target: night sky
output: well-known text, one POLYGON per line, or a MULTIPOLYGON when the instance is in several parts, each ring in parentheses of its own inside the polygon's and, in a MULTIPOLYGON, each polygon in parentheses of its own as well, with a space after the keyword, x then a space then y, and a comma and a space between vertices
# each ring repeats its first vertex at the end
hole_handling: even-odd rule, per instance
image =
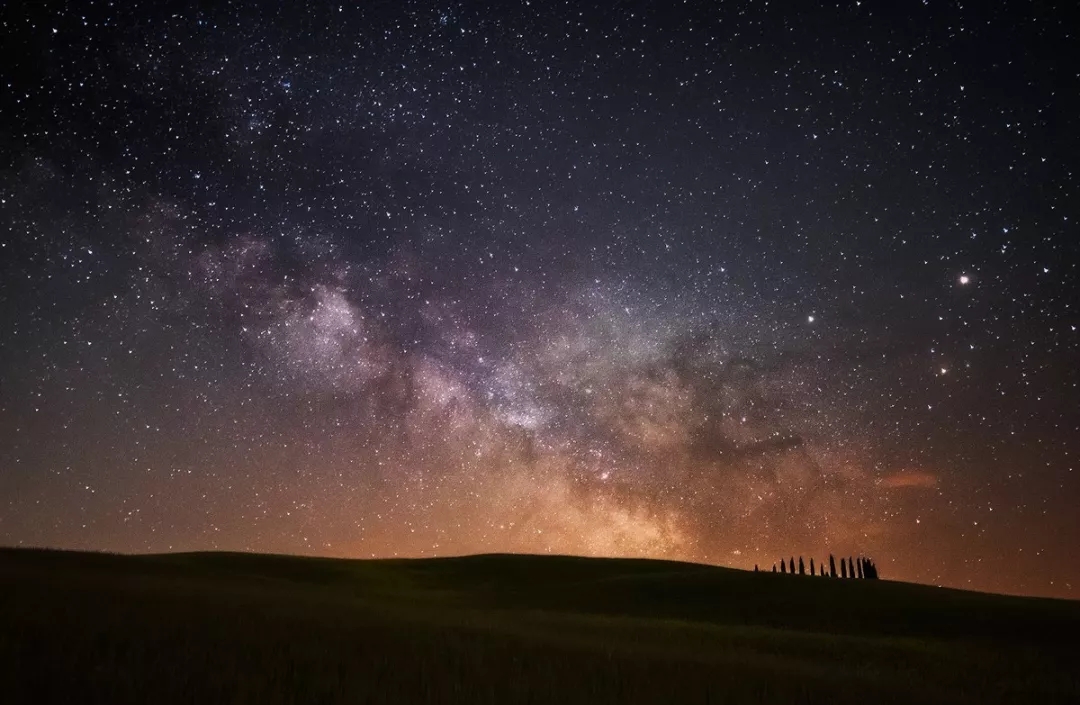
POLYGON ((26 2, 0 10, 0 544, 137 552, 232 550, 368 557, 514 552, 661 557, 767 570, 782 556, 871 555, 884 578, 1025 594, 1080 597, 1080 310, 1080 82, 1067 4, 921 1, 646 3, 451 2, 295 3, 26 2))

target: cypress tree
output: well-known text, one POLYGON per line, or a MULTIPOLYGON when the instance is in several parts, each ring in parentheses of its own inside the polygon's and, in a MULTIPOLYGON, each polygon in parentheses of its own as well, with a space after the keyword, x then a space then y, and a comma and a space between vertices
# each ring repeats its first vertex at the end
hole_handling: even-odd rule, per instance
POLYGON ((861 557, 856 561, 857 575, 857 579, 864 579, 864 561, 866 560, 861 557))
POLYGON ((835 564, 834 556, 830 553, 829 559, 830 573, 830 577, 837 577, 836 565, 835 564))
POLYGON ((758 574, 759 570, 758 564, 755 564, 754 568, 754 572, 758 574))
POLYGON ((803 559, 804 558, 800 556, 799 563, 799 575, 805 575, 805 567, 803 559))
POLYGON ((855 568, 853 560, 849 555, 848 562, 849 578, 855 579, 855 568))
POLYGON ((787 570, 786 569, 786 563, 781 558, 780 565, 781 573, 782 573, 786 574, 787 570))
POLYGON ((772 573, 776 573, 777 571, 777 569, 776 564, 773 564, 772 569, 772 573))
POLYGON ((795 566, 794 562, 793 557, 789 557, 789 571, 791 574, 795 574, 795 566))
POLYGON ((815 570, 815 565, 814 560, 811 556, 810 563, 810 573, 811 577, 816 575, 815 570))
POLYGON ((846 559, 842 557, 841 560, 841 577, 847 579, 847 566, 846 559))

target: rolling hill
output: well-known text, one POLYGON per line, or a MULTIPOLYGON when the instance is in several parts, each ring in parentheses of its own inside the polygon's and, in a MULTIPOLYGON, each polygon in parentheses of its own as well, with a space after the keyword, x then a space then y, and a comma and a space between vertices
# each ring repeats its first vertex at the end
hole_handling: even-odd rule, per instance
POLYGON ((982 594, 883 581, 838 580, 751 572, 665 561, 510 555, 408 560, 347 560, 248 554, 204 553, 143 556, 9 549, 0 551, 0 701, 7 703, 454 703, 1080 703, 1080 603, 982 594))

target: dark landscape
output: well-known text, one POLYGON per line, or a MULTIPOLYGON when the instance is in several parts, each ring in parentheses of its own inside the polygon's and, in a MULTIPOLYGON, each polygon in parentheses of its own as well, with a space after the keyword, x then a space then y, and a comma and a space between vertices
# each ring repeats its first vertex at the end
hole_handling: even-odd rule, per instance
POLYGON ((375 2, 0 0, 0 660, 0 705, 83 704, 584 703, 969 704, 1080 704, 1080 307, 1080 79, 1074 6, 1061 2, 698 0, 399 0, 375 2))
POLYGON ((668 561, 508 555, 412 560, 344 560, 230 553, 205 553, 135 556, 33 550, 0 551, 0 675, 5 703, 453 703, 1076 703, 1080 697, 1079 603, 1058 600, 1010 597, 898 583, 759 573, 668 561))

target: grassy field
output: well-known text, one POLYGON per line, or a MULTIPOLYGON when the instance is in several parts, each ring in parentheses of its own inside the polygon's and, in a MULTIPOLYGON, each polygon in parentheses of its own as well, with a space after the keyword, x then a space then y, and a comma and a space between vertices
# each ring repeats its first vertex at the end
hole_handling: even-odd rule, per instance
POLYGON ((740 571, 673 562, 499 555, 423 560, 358 561, 221 553, 134 556, 0 549, 0 703, 15 703, 670 703, 1080 703, 1080 603, 989 595, 878 581, 847 581, 740 571))

